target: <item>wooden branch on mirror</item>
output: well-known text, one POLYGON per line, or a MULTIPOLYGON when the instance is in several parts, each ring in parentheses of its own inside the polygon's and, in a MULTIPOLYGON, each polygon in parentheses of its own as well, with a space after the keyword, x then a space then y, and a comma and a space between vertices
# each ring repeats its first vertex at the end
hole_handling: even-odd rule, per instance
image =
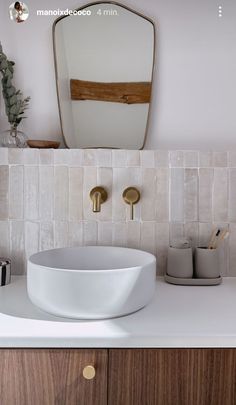
POLYGON ((150 103, 151 91, 151 82, 124 82, 108 83, 102 82, 84 81, 82 80, 70 79, 71 100, 93 100, 100 101, 121 103, 130 104, 135 104, 150 103))

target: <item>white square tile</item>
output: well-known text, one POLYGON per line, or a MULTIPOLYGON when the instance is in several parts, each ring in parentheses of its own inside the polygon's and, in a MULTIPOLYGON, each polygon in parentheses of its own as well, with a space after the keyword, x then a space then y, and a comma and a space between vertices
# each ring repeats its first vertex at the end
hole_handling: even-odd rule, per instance
POLYGON ((155 163, 154 152, 153 150, 141 150, 140 153, 141 166, 147 168, 153 168, 155 167, 155 163))
POLYGON ((81 149, 70 149, 69 152, 69 158, 68 156, 69 161, 69 165, 72 166, 78 167, 82 167, 83 154, 83 150, 81 149))
POLYGON ((78 246, 82 246, 83 242, 83 222, 81 221, 79 222, 69 222, 69 246, 74 247, 78 246))
POLYGON ((169 151, 165 150, 155 150, 154 153, 155 167, 165 167, 165 168, 169 167, 169 151))
POLYGON ((141 225, 139 221, 135 221, 131 220, 127 222, 127 246, 130 248, 138 249, 140 248, 141 234, 141 225))
POLYGON ((93 149, 84 149, 83 152, 82 161, 82 165, 85 166, 96 166, 97 164, 97 151, 93 149))
POLYGON ((5 165, 6 166, 0 166, 0 220, 3 220, 8 219, 9 211, 9 167, 5 165))
POLYGON ((54 153, 53 149, 41 149, 39 152, 39 164, 42 165, 53 165, 54 163, 54 153))
POLYGON ((227 167, 228 165, 228 152, 220 151, 215 151, 217 152, 213 152, 213 166, 216 167, 227 167))
POLYGON ((141 225, 141 239, 140 246, 142 250, 149 252, 155 255, 156 255, 156 229, 156 223, 154 222, 142 222, 141 225))
POLYGON ((127 161, 126 163, 127 167, 140 166, 140 151, 136 150, 127 150, 127 161))
POLYGON ((233 168, 229 169, 229 221, 232 222, 236 222, 236 168, 233 168))
POLYGON ((184 233, 185 239, 189 240, 191 247, 196 248, 194 247, 198 247, 199 239, 199 223, 197 222, 189 222, 184 224, 184 233))
POLYGON ((24 164, 24 149, 13 148, 9 148, 8 153, 8 158, 9 164, 24 164))
POLYGON ((39 215, 39 167, 37 166, 24 166, 24 218, 30 220, 34 220, 38 219, 39 215))
POLYGON ((23 161, 25 165, 37 165, 39 162, 39 151, 38 149, 34 149, 26 148, 27 149, 23 149, 23 161))
POLYGON ((122 167, 126 167, 127 161, 127 151, 125 150, 112 150, 112 166, 116 168, 122 167))
POLYGON ((174 168, 178 167, 183 168, 184 166, 184 152, 182 151, 170 151, 169 155, 170 163, 170 167, 174 167, 174 168))
POLYGON ((96 221, 84 221, 83 224, 83 245, 88 246, 93 246, 97 245, 98 233, 98 226, 96 221))
POLYGON ((169 220, 169 169, 167 168, 159 168, 156 170, 157 178, 157 188, 155 205, 156 209, 156 220, 159 222, 168 222, 169 220))
POLYGON ((40 251, 45 250, 53 249, 54 245, 54 226, 53 221, 41 221, 40 224, 40 230, 39 247, 40 251))
POLYGON ((106 222, 102 221, 104 222, 98 222, 98 245, 103 246, 111 246, 112 244, 112 232, 113 226, 112 222, 106 222))
POLYGON ((54 167, 50 166, 40 166, 39 169, 39 218, 42 220, 51 220, 53 219, 54 199, 54 167))
POLYGON ((213 202, 212 199, 213 189, 214 169, 212 168, 200 168, 199 171, 199 221, 202 222, 211 222, 213 219, 213 215, 212 206, 213 202))
POLYGON ((159 275, 163 275, 166 273, 167 261, 167 254, 169 243, 169 224, 167 223, 156 223, 156 247, 157 267, 157 274, 159 275))
POLYGON ((25 223, 25 249, 26 261, 33 254, 38 252, 39 250, 39 222, 27 221, 25 223))
POLYGON ((9 218, 12 219, 23 219, 24 215, 24 167, 19 165, 20 166, 10 166, 9 179, 9 218))
POLYGON ((112 244, 113 246, 126 247, 127 245, 127 223, 125 222, 116 222, 118 223, 113 223, 112 232, 112 244))
POLYGON ((24 222, 22 221, 10 221, 10 255, 12 267, 12 273, 16 275, 21 275, 25 273, 26 268, 25 255, 24 250, 25 252, 25 240, 24 242, 25 235, 24 222))
POLYGON ((112 151, 107 149, 98 149, 96 152, 96 160, 97 166, 102 167, 112 167, 112 151))
POLYGON ((228 220, 228 169, 224 168, 215 168, 214 171, 213 197, 213 216, 214 222, 227 222, 228 220))
POLYGON ((208 247, 210 243, 212 233, 215 228, 215 226, 211 223, 204 222, 200 222, 199 225, 199 246, 202 247, 208 247))
POLYGON ((83 219, 83 168, 77 167, 70 167, 69 170, 69 220, 72 221, 79 221, 83 219))
POLYGON ((236 150, 232 150, 228 152, 228 163, 229 167, 235 167, 236 169, 236 150))
POLYGON ((10 255, 10 238, 9 225, 8 221, 0 221, 0 236, 1 234, 0 241, 0 249, 1 257, 3 257, 8 258, 10 255))
POLYGON ((198 219, 198 170, 196 169, 185 169, 184 174, 184 218, 185 222, 197 221, 198 219))
POLYGON ((69 241, 69 225, 67 221, 55 221, 54 224, 54 247, 57 248, 68 247, 69 241))
POLYGON ((152 221, 156 219, 156 213, 157 209, 156 205, 157 201, 157 173, 156 169, 152 168, 146 168, 142 169, 142 192, 140 204, 141 204, 141 217, 143 221, 152 221))
POLYGON ((184 169, 180 168, 174 168, 170 169, 170 220, 174 222, 183 222, 184 220, 184 169))
POLYGON ((198 151, 184 151, 184 167, 189 168, 193 167, 196 168, 198 167, 199 161, 198 151))
POLYGON ((8 165, 8 150, 10 149, 6 148, 0 148, 0 165, 8 165))
POLYGON ((69 208, 69 184, 68 167, 64 166, 55 166, 54 169, 54 219, 58 221, 63 221, 68 220, 69 208))
POLYGON ((169 226, 170 226, 169 230, 170 234, 169 238, 170 242, 170 246, 172 246, 176 240, 183 239, 185 235, 184 234, 184 225, 183 223, 179 223, 171 222, 169 226))
POLYGON ((69 165, 70 161, 71 154, 69 149, 57 149, 59 150, 54 150, 54 165, 69 165))
POLYGON ((213 153, 210 151, 200 151, 199 154, 199 167, 204 168, 212 167, 213 165, 213 153))

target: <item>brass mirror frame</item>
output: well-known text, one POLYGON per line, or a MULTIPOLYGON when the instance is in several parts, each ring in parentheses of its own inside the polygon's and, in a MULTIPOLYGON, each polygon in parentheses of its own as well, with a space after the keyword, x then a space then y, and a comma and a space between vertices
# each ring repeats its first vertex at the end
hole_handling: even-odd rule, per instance
MULTIPOLYGON (((139 150, 142 150, 144 147, 146 142, 149 125, 150 117, 150 110, 153 98, 153 81, 155 68, 156 48, 156 29, 154 21, 148 17, 142 14, 123 4, 119 3, 115 1, 95 1, 97 2, 88 3, 85 5, 73 10, 78 11, 94 5, 105 4, 109 4, 119 6, 135 14, 151 23, 153 27, 154 40, 153 43, 153 59, 151 79, 151 92, 147 120, 145 132, 144 139, 142 146, 139 150)), ((60 122, 61 130, 63 141, 67 149, 70 149, 67 144, 63 130, 62 121, 62 117, 60 105, 59 94, 58 71, 56 56, 55 30, 56 24, 61 20, 69 16, 68 15, 64 15, 59 17, 54 21, 52 29, 53 43, 53 47, 54 63, 56 84, 57 94, 57 101, 58 105, 60 122)), ((89 148, 80 148, 83 149, 100 149, 98 148, 105 149, 123 149, 121 148, 99 147, 89 148)))

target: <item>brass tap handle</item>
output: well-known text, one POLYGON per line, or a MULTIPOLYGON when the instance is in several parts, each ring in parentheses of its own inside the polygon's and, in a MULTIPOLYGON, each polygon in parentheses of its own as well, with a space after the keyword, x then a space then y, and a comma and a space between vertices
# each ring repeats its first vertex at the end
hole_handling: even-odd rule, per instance
POLYGON ((140 199, 140 193, 138 189, 134 187, 129 187, 125 189, 122 196, 123 196, 123 200, 126 201, 124 202, 130 205, 130 219, 133 220, 134 216, 134 205, 138 203, 140 199))
POLYGON ((94 188, 90 191, 90 197, 93 203, 93 212, 100 212, 101 210, 101 204, 105 202, 106 201, 108 197, 107 192, 103 187, 99 186, 94 188))
POLYGON ((83 372, 83 376, 85 379, 90 380, 94 379, 96 374, 96 370, 95 370, 94 366, 90 365, 88 365, 84 367, 83 372))
POLYGON ((134 207, 133 203, 130 203, 130 219, 133 220, 134 216, 134 208, 132 207, 134 207))

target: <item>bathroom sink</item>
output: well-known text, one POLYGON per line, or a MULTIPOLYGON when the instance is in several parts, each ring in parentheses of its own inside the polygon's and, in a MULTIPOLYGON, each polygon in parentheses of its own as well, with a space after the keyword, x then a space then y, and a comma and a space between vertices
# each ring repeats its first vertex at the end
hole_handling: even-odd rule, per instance
POLYGON ((81 319, 99 319, 112 318, 129 314, 138 310, 148 304, 154 294, 156 275, 156 258, 151 254, 140 250, 117 247, 90 246, 86 247, 62 248, 44 251, 32 255, 28 260, 27 279, 28 295, 34 304, 45 311, 58 316, 81 319))

